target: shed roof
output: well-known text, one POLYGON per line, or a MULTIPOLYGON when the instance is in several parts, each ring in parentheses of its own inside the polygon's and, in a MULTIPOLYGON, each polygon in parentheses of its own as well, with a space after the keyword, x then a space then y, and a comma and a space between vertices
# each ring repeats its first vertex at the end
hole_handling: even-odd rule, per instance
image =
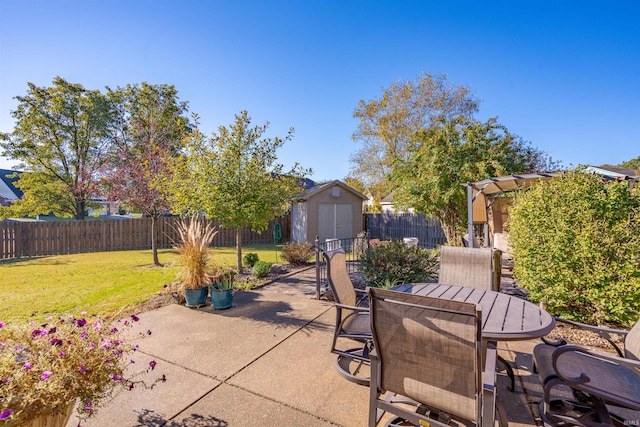
POLYGON ((339 180, 335 180, 326 183, 314 186, 308 189, 305 193, 297 195, 294 199, 300 201, 305 201, 313 197, 323 191, 334 186, 338 186, 350 192, 363 200, 367 200, 368 197, 339 180))

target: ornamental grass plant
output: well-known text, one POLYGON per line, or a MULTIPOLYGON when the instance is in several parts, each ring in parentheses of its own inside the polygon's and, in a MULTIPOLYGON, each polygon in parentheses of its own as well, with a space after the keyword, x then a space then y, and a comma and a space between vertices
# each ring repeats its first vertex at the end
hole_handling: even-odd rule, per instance
POLYGON ((209 247, 218 231, 205 218, 193 217, 186 219, 182 219, 178 224, 176 229, 180 238, 180 242, 174 246, 178 253, 178 261, 181 267, 179 274, 179 278, 183 287, 187 289, 197 289, 206 286, 209 280, 207 276, 207 272, 210 267, 210 260, 209 247))
POLYGON ((141 375, 155 368, 157 362, 153 361, 137 370, 130 366, 135 363, 133 355, 139 345, 123 338, 123 330, 130 327, 140 319, 136 316, 111 322, 97 316, 83 316, 79 317, 69 315, 51 319, 43 324, 0 322, 0 426, 20 426, 41 416, 64 412, 68 406, 77 403, 77 416, 81 420, 91 417, 101 405, 109 401, 120 391, 140 386, 151 388, 159 381, 165 381, 165 375, 160 376, 151 385, 139 380, 141 375))

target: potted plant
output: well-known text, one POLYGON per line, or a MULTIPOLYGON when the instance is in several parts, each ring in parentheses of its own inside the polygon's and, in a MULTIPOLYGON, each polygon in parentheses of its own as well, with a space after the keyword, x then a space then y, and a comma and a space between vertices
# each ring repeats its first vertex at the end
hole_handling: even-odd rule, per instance
POLYGON ((8 426, 65 426, 76 405, 78 417, 82 420, 92 416, 100 405, 110 401, 119 390, 134 388, 138 383, 150 388, 158 381, 165 381, 164 375, 150 385, 135 379, 138 375, 155 368, 157 362, 153 361, 140 372, 131 373, 132 355, 138 345, 124 341, 121 335, 124 328, 139 320, 137 316, 111 323, 96 316, 62 316, 38 325, 33 322, 26 324, 0 321, 0 424, 8 426))
POLYGON ((233 295, 233 285, 236 271, 230 268, 224 267, 220 267, 215 273, 209 276, 211 284, 209 286, 212 304, 215 309, 226 309, 232 307, 233 295))
POLYGON ((179 262, 181 266, 179 273, 180 282, 184 293, 186 307, 199 307, 204 306, 208 292, 208 282, 207 271, 209 267, 210 260, 209 247, 218 231, 204 218, 193 217, 188 219, 182 219, 178 224, 176 229, 181 242, 174 246, 177 250, 179 254, 179 262))

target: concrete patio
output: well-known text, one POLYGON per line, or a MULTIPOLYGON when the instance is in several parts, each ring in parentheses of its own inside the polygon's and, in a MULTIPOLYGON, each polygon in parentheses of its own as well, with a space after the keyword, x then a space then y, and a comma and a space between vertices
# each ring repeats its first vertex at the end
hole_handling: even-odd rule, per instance
MULTIPOLYGON (((368 388, 348 382, 337 373, 333 366, 334 357, 329 351, 333 332, 334 312, 332 303, 315 300, 315 273, 312 269, 252 291, 236 293, 233 308, 217 312, 209 305, 200 309, 191 309, 175 304, 144 313, 136 327, 142 331, 151 330, 152 334, 140 342, 140 353, 136 358, 136 367, 155 359, 157 366, 148 379, 165 374, 168 381, 159 384, 152 390, 137 388, 119 395, 95 417, 82 424, 88 426, 241 426, 254 425, 277 426, 367 426, 368 388)), ((537 403, 542 396, 537 377, 531 373, 531 349, 538 341, 500 343, 500 354, 514 364, 516 375, 516 392, 507 389, 508 380, 504 372, 499 372, 498 395, 507 409, 510 426, 542 425, 537 415, 537 403)), ((73 416, 67 427, 77 426, 77 419, 73 416)))

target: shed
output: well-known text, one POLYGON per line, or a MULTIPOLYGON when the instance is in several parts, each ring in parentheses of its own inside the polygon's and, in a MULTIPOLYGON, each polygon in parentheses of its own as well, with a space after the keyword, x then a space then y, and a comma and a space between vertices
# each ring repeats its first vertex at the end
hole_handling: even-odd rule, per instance
POLYGON ((363 210, 363 202, 367 200, 366 196, 339 180, 336 180, 309 188, 306 192, 295 197, 292 202, 291 225, 291 240, 298 243, 313 242, 317 235, 321 242, 331 239, 341 239, 352 238, 364 229, 363 210))

